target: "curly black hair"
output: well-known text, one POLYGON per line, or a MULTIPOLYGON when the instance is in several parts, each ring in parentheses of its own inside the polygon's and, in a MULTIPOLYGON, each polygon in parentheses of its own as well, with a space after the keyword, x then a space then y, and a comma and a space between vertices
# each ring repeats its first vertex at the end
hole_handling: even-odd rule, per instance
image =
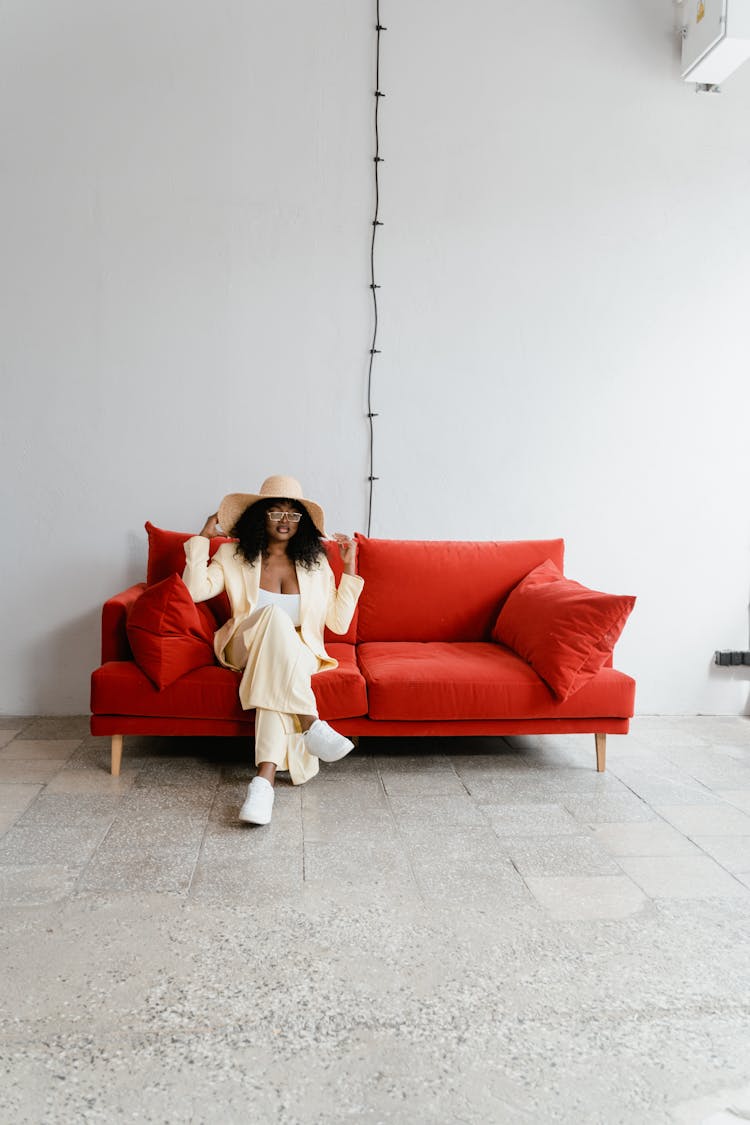
POLYGON ((269 554, 266 530, 266 512, 282 503, 288 504, 295 510, 300 512, 302 517, 298 524, 296 533, 287 542, 287 556, 295 563, 299 563, 307 570, 315 569, 326 553, 318 530, 304 505, 294 500, 279 497, 257 501, 248 507, 239 518, 230 534, 239 540, 236 553, 252 566, 260 556, 267 558, 269 554))

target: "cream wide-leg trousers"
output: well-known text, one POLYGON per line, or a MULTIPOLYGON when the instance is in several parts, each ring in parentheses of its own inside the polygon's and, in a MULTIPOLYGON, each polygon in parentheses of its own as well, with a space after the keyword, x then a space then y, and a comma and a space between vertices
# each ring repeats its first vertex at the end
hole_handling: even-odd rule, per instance
POLYGON ((243 709, 255 708, 255 763, 271 762, 279 769, 288 769, 293 785, 301 784, 316 775, 319 769, 319 759, 306 751, 297 715, 317 715, 317 705, 310 680, 322 663, 306 645, 286 612, 275 605, 256 610, 238 626, 225 647, 223 657, 230 666, 243 672, 239 688, 239 697, 243 709))

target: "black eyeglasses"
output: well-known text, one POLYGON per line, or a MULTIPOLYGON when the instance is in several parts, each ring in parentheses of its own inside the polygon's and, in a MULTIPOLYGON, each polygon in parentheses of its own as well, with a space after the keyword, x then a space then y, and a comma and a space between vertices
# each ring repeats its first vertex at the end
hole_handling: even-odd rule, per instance
POLYGON ((269 510, 267 514, 270 520, 274 522, 279 522, 285 517, 289 522, 297 524, 301 520, 302 516, 301 512, 292 511, 286 512, 278 510, 269 510))

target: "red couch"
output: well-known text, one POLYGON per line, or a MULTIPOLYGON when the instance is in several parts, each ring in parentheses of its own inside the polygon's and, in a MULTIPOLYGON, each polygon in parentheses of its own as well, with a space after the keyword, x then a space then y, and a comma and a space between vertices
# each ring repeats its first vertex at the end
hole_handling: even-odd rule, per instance
MULTIPOLYGON (((515 636, 528 611, 523 592, 534 594, 534 575, 563 571, 563 540, 503 542, 434 542, 379 540, 358 536, 357 569, 366 581, 354 619, 345 638, 326 633, 326 649, 340 662, 338 668, 312 677, 320 715, 347 736, 458 736, 594 732, 598 770, 605 770, 606 733, 626 733, 634 710, 635 682, 611 666, 611 648, 635 599, 622 599, 629 604, 577 675, 560 689, 545 663, 555 643, 556 622, 536 621, 549 643, 528 640, 529 653, 515 636), (517 651, 495 639, 505 618, 517 651)), ((134 659, 128 635, 135 643, 141 615, 134 611, 145 591, 176 590, 184 563, 183 534, 162 531, 149 524, 148 582, 138 584, 106 601, 102 617, 102 665, 91 675, 91 733, 112 736, 112 774, 119 773, 124 736, 129 734, 237 736, 253 734, 253 715, 240 709, 237 690, 240 675, 217 665, 210 651, 211 632, 229 615, 225 596, 196 607, 169 608, 162 614, 156 640, 180 646, 190 630, 199 665, 159 689, 134 659), (201 621, 184 624, 182 613, 195 614, 201 621)), ((335 545, 328 554, 338 578, 341 569, 335 545)), ((563 657, 570 657, 570 644, 565 636, 563 657)), ((576 654, 576 670, 583 660, 576 654)))

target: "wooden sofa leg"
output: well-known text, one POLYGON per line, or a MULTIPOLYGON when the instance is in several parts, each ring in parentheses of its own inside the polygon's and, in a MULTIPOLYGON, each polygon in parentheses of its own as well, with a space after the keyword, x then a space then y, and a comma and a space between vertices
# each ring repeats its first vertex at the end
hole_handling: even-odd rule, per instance
POLYGON ((606 733, 595 733, 597 772, 604 772, 606 765, 606 733))
POLYGON ((350 740, 354 745, 355 748, 359 748, 359 736, 349 736, 350 740))
POLYGON ((123 735, 112 735, 111 742, 111 775, 119 778, 120 774, 123 746, 123 735))

